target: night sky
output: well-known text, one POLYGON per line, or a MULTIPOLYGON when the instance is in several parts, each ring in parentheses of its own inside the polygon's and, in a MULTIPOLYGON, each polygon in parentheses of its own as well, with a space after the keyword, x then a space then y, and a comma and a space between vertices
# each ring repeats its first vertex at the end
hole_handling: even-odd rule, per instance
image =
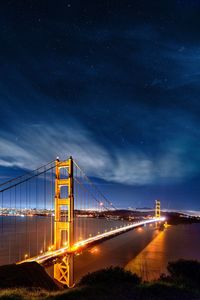
POLYGON ((62 159, 72 155, 110 200, 118 207, 139 207, 152 206, 155 199, 160 199, 164 208, 189 209, 200 209, 199 197, 200 193, 200 1, 190 0, 126 1, 82 0, 66 1, 8 0, 0 2, 0 167, 0 177, 2 181, 26 172, 56 158, 57 154, 62 159))

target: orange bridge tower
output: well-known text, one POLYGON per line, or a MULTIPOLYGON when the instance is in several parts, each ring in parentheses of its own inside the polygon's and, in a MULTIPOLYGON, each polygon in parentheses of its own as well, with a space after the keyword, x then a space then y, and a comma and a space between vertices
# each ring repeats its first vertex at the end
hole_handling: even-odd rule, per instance
MULTIPOLYGON (((68 160, 60 162, 58 158, 55 162, 55 209, 54 232, 54 244, 55 250, 59 249, 63 247, 62 240, 63 232, 67 233, 67 242, 69 253, 74 243, 74 187, 73 164, 73 159, 71 156, 68 160), (62 215, 62 209, 67 207, 67 218, 65 221, 62 215), (65 169, 67 175, 66 179, 61 177, 61 169, 65 169)), ((74 271, 73 254, 67 254, 62 260, 54 265, 54 278, 63 284, 67 285, 68 287, 72 287, 74 284, 74 271)))

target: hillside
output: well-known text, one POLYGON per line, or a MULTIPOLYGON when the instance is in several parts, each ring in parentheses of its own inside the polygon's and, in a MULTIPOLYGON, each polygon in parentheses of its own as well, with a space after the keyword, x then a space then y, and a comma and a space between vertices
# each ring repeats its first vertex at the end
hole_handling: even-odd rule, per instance
POLYGON ((17 265, 13 264, 9 265, 0 266, 0 289, 20 287, 21 288, 25 288, 29 287, 34 288, 39 288, 49 290, 58 290, 58 288, 56 284, 52 278, 48 276, 49 275, 45 272, 44 268, 35 262, 31 262, 29 263, 25 263, 17 265))

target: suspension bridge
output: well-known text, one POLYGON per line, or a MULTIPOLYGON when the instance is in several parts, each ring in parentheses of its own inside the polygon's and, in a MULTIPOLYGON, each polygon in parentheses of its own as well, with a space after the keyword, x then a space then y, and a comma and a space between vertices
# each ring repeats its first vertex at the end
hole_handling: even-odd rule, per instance
POLYGON ((44 265, 53 265, 54 271, 54 278, 61 283, 70 287, 74 286, 74 254, 87 248, 96 243, 100 242, 138 227, 154 223, 163 222, 164 218, 160 214, 160 201, 156 201, 155 212, 153 216, 147 218, 133 219, 123 218, 117 214, 117 210, 113 203, 107 198, 87 176, 72 157, 62 161, 57 159, 42 166, 33 171, 0 184, 0 264, 19 263, 30 262, 34 261, 44 265))

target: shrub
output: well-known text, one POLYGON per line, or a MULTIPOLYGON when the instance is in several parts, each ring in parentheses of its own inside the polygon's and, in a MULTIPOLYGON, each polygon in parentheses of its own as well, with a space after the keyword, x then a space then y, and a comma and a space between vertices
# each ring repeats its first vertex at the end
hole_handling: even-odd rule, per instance
POLYGON ((198 289, 200 289, 200 262, 193 260, 184 260, 182 259, 175 262, 170 262, 168 265, 168 272, 170 273, 170 277, 175 283, 187 286, 188 287, 194 287, 198 289))
POLYGON ((129 271, 126 271, 122 268, 118 267, 112 267, 104 269, 91 273, 89 273, 81 279, 79 285, 99 285, 107 283, 110 287, 113 283, 114 285, 119 284, 124 284, 139 285, 137 284, 141 283, 141 279, 135 274, 133 274, 129 271))

